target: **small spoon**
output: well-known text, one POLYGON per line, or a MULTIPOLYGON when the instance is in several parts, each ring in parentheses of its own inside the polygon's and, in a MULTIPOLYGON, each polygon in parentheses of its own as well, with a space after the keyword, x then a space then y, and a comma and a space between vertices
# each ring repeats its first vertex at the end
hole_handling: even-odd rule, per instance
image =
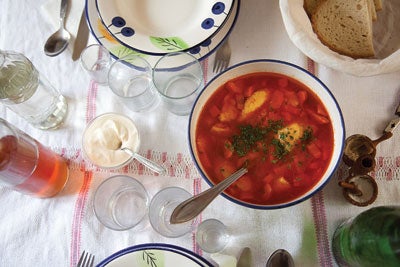
POLYGON ((68 0, 61 0, 60 19, 60 26, 59 30, 52 34, 47 40, 44 47, 44 51, 47 56, 52 56, 50 57, 56 56, 63 52, 67 47, 69 43, 69 41, 71 37, 70 33, 64 28, 64 20, 67 8, 68 0))
POLYGON ((238 179, 248 172, 247 168, 242 168, 237 171, 216 185, 203 192, 188 199, 178 205, 171 214, 170 223, 173 224, 183 223, 189 221, 194 218, 204 210, 217 196, 238 179))
POLYGON ((283 249, 279 249, 272 253, 268 260, 266 264, 266 267, 295 267, 293 259, 290 253, 283 249))
POLYGON ((160 174, 164 174, 167 170, 162 166, 146 158, 135 152, 131 149, 127 147, 122 147, 122 141, 116 137, 112 140, 114 140, 114 142, 109 142, 106 146, 108 149, 113 150, 121 150, 125 152, 131 156, 133 158, 134 158, 147 167, 153 171, 160 174))
POLYGON ((146 158, 135 152, 129 148, 125 147, 119 148, 120 149, 129 154, 129 155, 137 160, 148 168, 157 173, 162 174, 166 173, 166 169, 162 166, 153 161, 150 160, 146 158))

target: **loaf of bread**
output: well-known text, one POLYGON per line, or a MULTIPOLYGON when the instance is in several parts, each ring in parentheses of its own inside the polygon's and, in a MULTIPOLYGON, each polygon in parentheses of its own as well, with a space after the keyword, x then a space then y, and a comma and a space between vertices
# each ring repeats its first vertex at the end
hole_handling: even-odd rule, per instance
POLYGON ((354 58, 366 58, 375 56, 373 44, 372 16, 368 0, 322 0, 317 6, 311 17, 312 26, 320 41, 334 51, 354 58))

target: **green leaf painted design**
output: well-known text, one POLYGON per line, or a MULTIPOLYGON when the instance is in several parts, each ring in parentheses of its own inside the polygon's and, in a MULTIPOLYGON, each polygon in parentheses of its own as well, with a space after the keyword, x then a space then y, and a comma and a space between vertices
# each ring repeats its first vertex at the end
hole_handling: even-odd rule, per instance
POLYGON ((165 37, 167 38, 157 37, 151 36, 150 39, 151 43, 156 47, 164 51, 171 52, 178 51, 189 48, 189 46, 185 41, 178 37, 165 37))
POLYGON ((163 251, 157 250, 143 250, 141 254, 137 253, 137 262, 139 263, 139 267, 165 267, 164 256, 164 255, 163 251))
POLYGON ((110 49, 110 52, 116 56, 116 57, 121 58, 125 56, 132 55, 143 56, 145 55, 136 51, 121 45, 122 46, 115 46, 110 49))

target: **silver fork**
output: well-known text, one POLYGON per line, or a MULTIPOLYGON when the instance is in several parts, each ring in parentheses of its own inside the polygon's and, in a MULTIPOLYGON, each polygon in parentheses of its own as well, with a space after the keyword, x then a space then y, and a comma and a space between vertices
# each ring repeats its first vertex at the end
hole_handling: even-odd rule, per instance
POLYGON ((229 65, 231 54, 231 50, 228 39, 226 39, 222 46, 218 49, 216 53, 214 62, 213 71, 214 73, 218 73, 221 71, 225 70, 229 65))
POLYGON ((78 262, 77 267, 93 267, 94 263, 94 260, 95 256, 85 251, 83 251, 78 262))

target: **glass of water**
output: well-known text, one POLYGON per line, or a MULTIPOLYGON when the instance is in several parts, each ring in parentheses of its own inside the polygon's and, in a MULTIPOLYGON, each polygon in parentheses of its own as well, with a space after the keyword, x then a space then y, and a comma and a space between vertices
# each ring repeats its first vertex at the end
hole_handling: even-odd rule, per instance
POLYGON ((207 219, 199 224, 196 233, 196 241, 202 250, 211 253, 215 253, 223 250, 229 241, 230 236, 228 232, 227 227, 220 221, 216 219, 207 219))
POLYGON ((170 224, 170 218, 173 211, 180 203, 187 199, 191 197, 192 195, 184 189, 179 187, 168 187, 161 190, 152 198, 149 209, 149 219, 152 226, 155 231, 164 236, 174 238, 182 236, 190 232, 193 228, 194 221, 187 222, 178 224, 170 224))
POLYGON ((80 59, 82 67, 84 68, 93 80, 100 84, 107 84, 108 80, 108 76, 107 76, 111 62, 111 57, 109 52, 106 48, 101 45, 97 44, 92 44, 84 49, 81 54, 80 59))
POLYGON ((98 219, 104 226, 117 231, 128 230, 140 224, 147 214, 149 199, 147 192, 143 185, 137 180, 132 177, 123 175, 118 175, 108 178, 100 184, 95 193, 93 206, 95 214, 98 219))
POLYGON ((204 86, 203 72, 199 61, 189 53, 181 52, 176 52, 167 54, 158 60, 153 69, 153 81, 156 88, 160 94, 164 104, 169 111, 177 115, 188 115, 192 108, 193 104, 199 93, 204 86))

